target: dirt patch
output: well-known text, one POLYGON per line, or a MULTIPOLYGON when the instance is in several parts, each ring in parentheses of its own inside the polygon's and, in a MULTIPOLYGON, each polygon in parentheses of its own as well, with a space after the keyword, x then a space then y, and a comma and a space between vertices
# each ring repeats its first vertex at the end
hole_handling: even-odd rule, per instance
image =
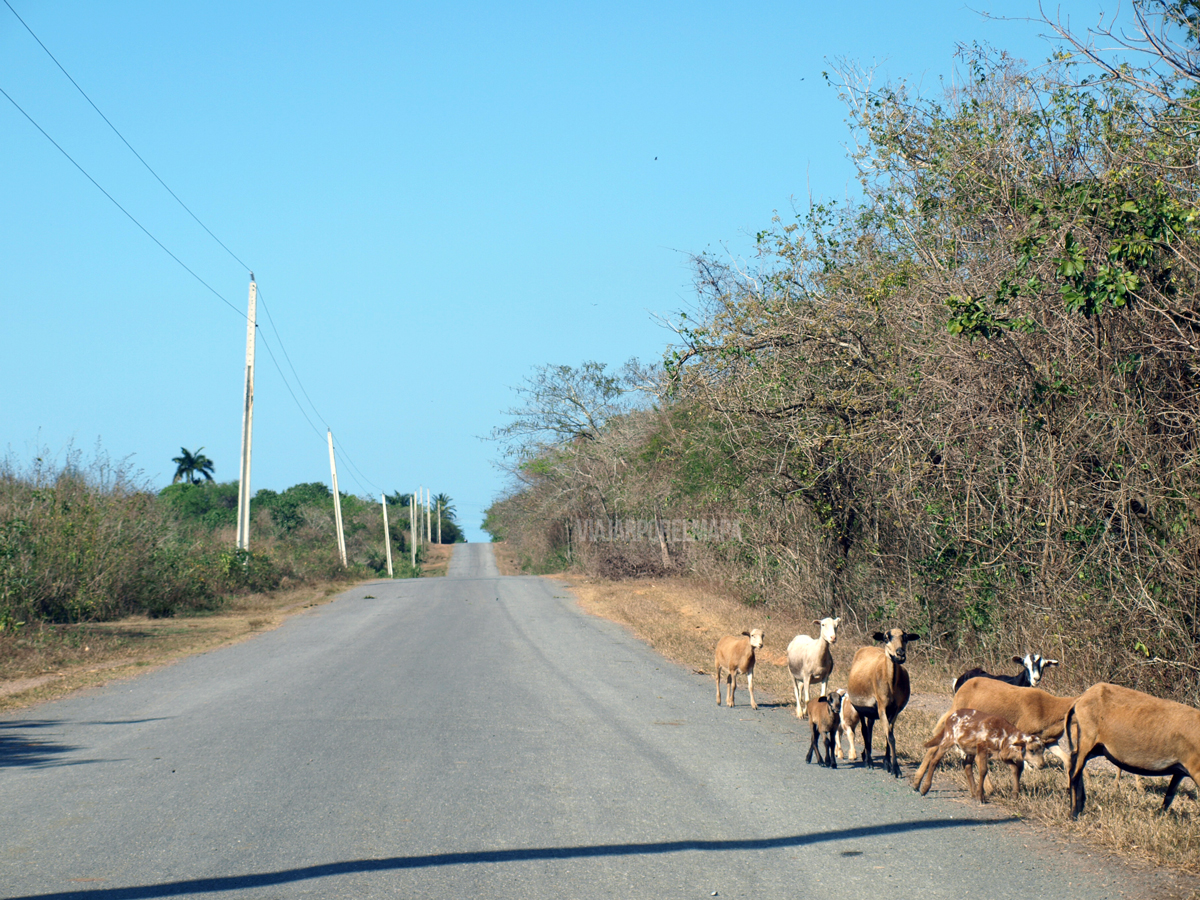
POLYGON ((442 577, 446 575, 453 550, 453 545, 437 544, 430 544, 425 549, 425 560, 421 565, 422 577, 442 577))
POLYGON ((524 574, 521 570, 516 554, 511 545, 506 542, 493 542, 492 546, 494 558, 499 572, 503 576, 518 576, 524 574))
MULTIPOLYGON (((1011 796, 1011 781, 997 769, 992 802, 998 813, 1018 816, 1035 825, 1057 852, 1070 853, 1091 865, 1121 865, 1130 897, 1200 899, 1200 808, 1195 787, 1182 788, 1169 815, 1158 815, 1166 779, 1146 778, 1140 788, 1128 774, 1116 783, 1114 768, 1101 759, 1088 764, 1088 812, 1077 822, 1069 821, 1065 773, 1059 764, 1024 773, 1021 798, 1011 796)), ((755 692, 760 706, 774 707, 794 717, 793 683, 786 667, 786 645, 796 633, 816 634, 811 618, 762 607, 748 607, 725 595, 719 585, 678 578, 607 581, 578 577, 559 577, 577 596, 584 611, 621 623, 660 653, 700 674, 712 675, 714 646, 721 636, 759 627, 766 631, 755 672, 755 692)), ((898 754, 907 777, 914 775, 937 720, 951 706, 951 673, 927 651, 912 653, 919 645, 911 645, 908 666, 914 692, 896 727, 898 754)), ((844 627, 834 648, 835 666, 830 687, 844 687, 853 651, 872 643, 869 636, 844 627)), ((930 797, 971 804, 960 771, 945 761, 935 775, 930 797)), ((743 680, 736 702, 750 703, 743 680)), ((1053 692, 1053 682, 1041 685, 1053 692)))

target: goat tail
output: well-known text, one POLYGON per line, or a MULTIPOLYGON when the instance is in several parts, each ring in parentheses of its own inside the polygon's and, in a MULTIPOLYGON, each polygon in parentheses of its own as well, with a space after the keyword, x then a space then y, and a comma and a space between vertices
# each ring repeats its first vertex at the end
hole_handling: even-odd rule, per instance
POLYGON ((1078 721, 1076 707, 1073 703, 1068 712, 1065 719, 1064 736, 1067 746, 1068 769, 1067 774, 1069 780, 1076 774, 1080 744, 1082 740, 1081 726, 1078 721))
POLYGON ((924 743, 924 748, 931 749, 938 746, 942 742, 945 731, 946 723, 950 715, 954 710, 952 709, 943 714, 936 724, 933 734, 929 740, 924 743))

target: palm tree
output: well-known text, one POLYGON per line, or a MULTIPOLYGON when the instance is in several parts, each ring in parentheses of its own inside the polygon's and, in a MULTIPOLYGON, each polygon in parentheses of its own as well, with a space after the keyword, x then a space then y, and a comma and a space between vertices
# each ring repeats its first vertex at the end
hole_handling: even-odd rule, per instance
POLYGON ((200 476, 210 482, 214 480, 212 474, 215 468, 214 463, 202 453, 203 447, 199 448, 194 454, 181 446, 181 455, 172 459, 177 466, 172 483, 177 483, 184 479, 193 484, 199 484, 201 480, 200 476))
POLYGON ((444 515, 449 519, 453 519, 456 510, 451 497, 444 493, 440 493, 433 496, 432 501, 436 508, 439 507, 444 515))

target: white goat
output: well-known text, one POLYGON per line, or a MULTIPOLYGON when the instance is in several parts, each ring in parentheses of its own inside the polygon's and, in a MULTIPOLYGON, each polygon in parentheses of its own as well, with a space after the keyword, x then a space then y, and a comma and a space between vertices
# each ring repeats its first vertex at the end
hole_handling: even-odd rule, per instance
POLYGON ((829 677, 835 663, 829 647, 836 642, 840 618, 827 618, 813 621, 820 626, 820 637, 815 639, 807 635, 801 634, 794 637, 787 647, 787 657, 789 669, 794 682, 797 718, 804 719, 810 698, 810 684, 820 684, 816 697, 826 696, 829 677))

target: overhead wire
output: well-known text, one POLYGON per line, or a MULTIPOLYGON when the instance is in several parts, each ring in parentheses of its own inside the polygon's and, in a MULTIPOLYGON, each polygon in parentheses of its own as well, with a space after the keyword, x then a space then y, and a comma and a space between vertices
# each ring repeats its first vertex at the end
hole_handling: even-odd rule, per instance
POLYGON ((10 96, 1 86, 0 93, 51 143, 99 190, 146 235, 196 280, 244 319, 248 316, 239 309, 189 267, 144 226, 102 186, 10 96))
POLYGON ((117 136, 159 183, 194 220, 236 261, 247 271, 251 271, 249 266, 244 262, 208 228, 178 196, 143 158, 116 127, 91 99, 88 95, 12 6, 9 0, 2 0, 13 14, 71 83, 117 136))
MULTIPOLYGON (((80 94, 143 166, 204 231, 253 277, 253 272, 181 199, 137 151, 96 104, 7 0, 2 0, 12 13, 80 94)), ((248 318, 246 314, 210 285, 168 248, 102 186, 10 95, 0 87, 0 93, 69 161, 128 218, 147 236, 190 275, 242 318, 248 318)), ((262 300, 269 322, 298 387, 316 416, 331 432, 332 430, 313 402, 292 362, 266 301, 259 288, 258 295, 262 300)), ((324 440, 294 391, 260 325, 256 321, 255 328, 260 333, 267 351, 289 394, 304 418, 320 439, 324 440)), ((377 488, 344 449, 335 448, 335 454, 344 458, 352 471, 348 472, 360 488, 367 489, 355 474, 377 488)))

